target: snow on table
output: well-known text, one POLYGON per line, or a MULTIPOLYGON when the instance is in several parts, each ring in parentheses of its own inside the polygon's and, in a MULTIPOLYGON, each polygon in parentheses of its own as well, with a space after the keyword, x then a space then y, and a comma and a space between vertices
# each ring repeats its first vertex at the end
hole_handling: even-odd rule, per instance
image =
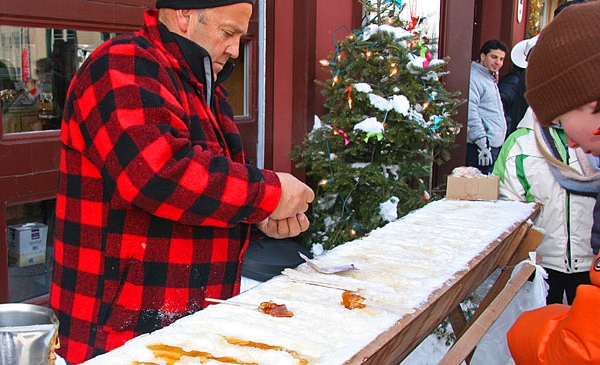
MULTIPOLYGON (((165 328, 129 341, 123 346, 83 363, 87 365, 108 364, 198 364, 201 355, 208 359, 205 364, 239 363, 269 365, 305 364, 326 365, 342 364, 405 316, 403 312, 390 311, 370 306, 363 309, 346 309, 341 303, 343 290, 291 281, 288 277, 280 275, 233 298, 229 302, 250 303, 257 308, 261 302, 271 301, 285 305, 294 315, 290 318, 273 317, 254 309, 223 304, 212 305, 201 311, 179 320, 165 328), (179 360, 157 357, 148 347, 157 344, 171 346, 183 355, 179 360)), ((337 247, 314 259, 315 263, 323 267, 352 264, 358 269, 331 275, 319 274, 303 263, 293 272, 342 287, 360 288, 359 294, 367 299, 418 309, 426 303, 430 294, 454 278, 457 273, 468 268, 469 262, 511 228, 527 219, 535 209, 535 204, 504 201, 470 201, 443 200, 430 203, 424 207, 361 238, 337 247)))

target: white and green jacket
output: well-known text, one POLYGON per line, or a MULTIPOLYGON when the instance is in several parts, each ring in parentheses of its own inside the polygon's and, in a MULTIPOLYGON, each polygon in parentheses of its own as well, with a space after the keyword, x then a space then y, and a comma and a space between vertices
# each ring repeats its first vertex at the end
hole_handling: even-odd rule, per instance
MULTIPOLYGON (((536 251, 542 258, 541 266, 566 273, 581 272, 588 271, 594 257, 590 244, 591 229, 593 222, 593 210, 596 198, 568 192, 557 181, 551 171, 546 158, 538 146, 538 139, 534 131, 535 120, 530 107, 516 129, 506 140, 495 163, 493 173, 500 177, 500 199, 542 203, 543 207, 534 224, 546 232, 546 236, 536 251)), ((548 147, 568 165, 579 172, 582 168, 576 151, 568 147, 562 129, 546 128, 546 139, 554 145, 548 147)))

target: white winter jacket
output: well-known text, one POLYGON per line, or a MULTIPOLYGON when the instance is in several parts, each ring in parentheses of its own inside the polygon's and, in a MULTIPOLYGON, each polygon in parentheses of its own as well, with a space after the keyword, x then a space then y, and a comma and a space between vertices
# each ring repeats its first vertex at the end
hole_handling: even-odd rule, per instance
MULTIPOLYGON (((493 173, 500 177, 500 199, 536 202, 543 204, 540 214, 534 224, 546 231, 546 236, 536 251, 542 258, 541 266, 566 273, 589 271, 594 256, 590 244, 595 198, 567 192, 555 179, 551 172, 547 162, 537 146, 535 133, 533 129, 535 121, 530 107, 516 129, 506 140, 495 163, 493 173)), ((565 162, 578 171, 582 170, 573 149, 567 147, 561 137, 562 131, 551 128, 550 134, 558 152, 565 162)))

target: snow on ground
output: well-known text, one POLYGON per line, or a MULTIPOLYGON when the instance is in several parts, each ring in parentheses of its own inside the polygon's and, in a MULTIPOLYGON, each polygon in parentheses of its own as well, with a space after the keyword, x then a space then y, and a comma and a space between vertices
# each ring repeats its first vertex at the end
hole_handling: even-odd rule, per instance
POLYGON ((427 337, 409 356, 402 361, 401 365, 428 365, 437 364, 447 352, 449 347, 446 346, 443 339, 437 339, 435 335, 432 334, 427 337))

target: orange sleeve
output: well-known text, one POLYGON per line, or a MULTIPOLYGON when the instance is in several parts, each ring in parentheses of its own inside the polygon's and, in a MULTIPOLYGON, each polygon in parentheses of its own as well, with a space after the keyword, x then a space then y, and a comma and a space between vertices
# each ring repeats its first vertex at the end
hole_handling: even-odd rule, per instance
POLYGON ((550 334, 554 332, 560 324, 569 313, 569 306, 556 304, 552 304, 535 310, 524 312, 517 320, 507 334, 508 345, 512 356, 517 365, 522 365, 527 364, 531 365, 540 364, 546 364, 542 361, 550 334))
POLYGON ((600 286, 600 256, 598 256, 591 268, 590 272, 591 280, 594 285, 579 285, 572 306, 554 304, 535 310, 526 312, 521 315, 507 334, 509 349, 517 365, 529 365, 578 364, 582 365, 593 364, 600 364, 600 336, 598 332, 600 325, 600 286))
POLYGON ((545 360, 544 364, 579 364, 583 365, 600 363, 600 337, 598 330, 600 327, 600 288, 592 285, 580 285, 577 290, 576 296, 570 311, 556 330, 550 335, 544 358, 545 360))

